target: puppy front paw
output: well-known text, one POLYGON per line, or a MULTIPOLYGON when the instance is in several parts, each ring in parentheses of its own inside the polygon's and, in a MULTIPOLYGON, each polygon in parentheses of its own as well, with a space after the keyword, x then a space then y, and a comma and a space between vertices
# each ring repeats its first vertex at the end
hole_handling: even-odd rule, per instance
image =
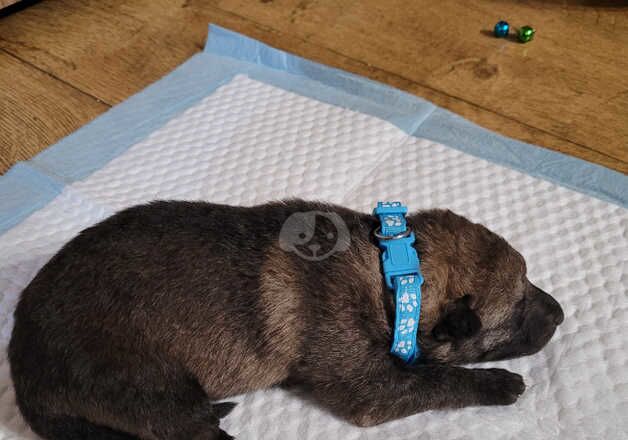
POLYGON ((479 403, 483 405, 509 405, 514 403, 525 390, 525 384, 521 375, 502 369, 495 368, 491 369, 479 369, 475 370, 477 374, 477 382, 479 397, 479 403))

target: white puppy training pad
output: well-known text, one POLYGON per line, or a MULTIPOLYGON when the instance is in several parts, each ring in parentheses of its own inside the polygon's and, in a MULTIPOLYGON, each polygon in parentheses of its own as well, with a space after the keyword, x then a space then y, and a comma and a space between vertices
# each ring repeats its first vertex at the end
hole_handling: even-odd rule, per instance
POLYGON ((276 388, 235 397, 239 404, 223 423, 223 428, 240 439, 463 439, 628 438, 628 297, 628 212, 624 208, 422 138, 414 137, 386 120, 352 109, 326 103, 243 75, 237 75, 172 118, 95 171, 64 186, 51 201, 0 235, 0 311, 2 355, 0 366, 0 439, 34 439, 16 409, 6 352, 13 322, 11 315, 20 293, 46 261, 77 232, 125 207, 157 199, 198 199, 246 206, 287 197, 327 200, 368 212, 378 200, 401 199, 412 209, 447 207, 500 233, 525 255, 531 280, 556 298, 564 308, 566 319, 548 345, 538 355, 494 364, 522 374, 528 387, 517 403, 508 407, 482 407, 424 413, 368 429, 356 428, 288 392, 276 388))

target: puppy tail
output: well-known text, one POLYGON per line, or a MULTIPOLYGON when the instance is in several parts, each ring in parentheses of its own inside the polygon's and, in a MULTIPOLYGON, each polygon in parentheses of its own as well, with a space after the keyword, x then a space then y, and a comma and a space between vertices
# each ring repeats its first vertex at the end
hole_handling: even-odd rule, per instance
POLYGON ((234 409, 237 404, 238 403, 232 402, 220 402, 222 403, 218 403, 212 404, 212 409, 215 415, 220 419, 226 416, 234 409))

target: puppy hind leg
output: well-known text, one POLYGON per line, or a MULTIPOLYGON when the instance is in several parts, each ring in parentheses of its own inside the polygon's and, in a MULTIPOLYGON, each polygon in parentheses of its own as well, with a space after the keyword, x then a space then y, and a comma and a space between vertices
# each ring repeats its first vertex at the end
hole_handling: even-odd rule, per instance
MULTIPOLYGON (((219 419, 229 413, 235 404, 229 402, 213 404, 196 379, 176 368, 153 368, 145 363, 143 376, 137 380, 131 380, 130 375, 123 379, 118 377, 115 383, 109 382, 100 387, 92 383, 90 399, 79 399, 78 394, 74 400, 98 402, 98 411, 88 409, 79 415, 87 419, 92 414, 100 414, 97 422, 122 431, 129 432, 138 437, 120 437, 119 440, 143 439, 150 440, 225 440, 233 438, 219 428, 219 419)), ((83 438, 101 438, 88 435, 80 437, 70 437, 66 439, 83 438)), ((118 437, 102 437, 102 440, 118 440, 118 437)), ((58 440, 66 440, 64 436, 58 440)), ((117 377, 112 372, 111 377, 117 377)))
POLYGON ((148 394, 145 401, 153 403, 146 406, 146 425, 151 435, 157 440, 229 440, 234 438, 219 428, 219 419, 228 414, 236 404, 229 402, 212 404, 205 392, 197 381, 192 378, 188 378, 183 381, 171 384, 166 390, 161 390, 155 395, 148 394))
POLYGON ((30 415, 28 422, 34 432, 46 439, 51 440, 81 440, 85 439, 96 440, 138 440, 140 438, 120 431, 116 431, 107 427, 96 425, 84 419, 80 418, 66 416, 56 417, 51 417, 35 415, 30 415))

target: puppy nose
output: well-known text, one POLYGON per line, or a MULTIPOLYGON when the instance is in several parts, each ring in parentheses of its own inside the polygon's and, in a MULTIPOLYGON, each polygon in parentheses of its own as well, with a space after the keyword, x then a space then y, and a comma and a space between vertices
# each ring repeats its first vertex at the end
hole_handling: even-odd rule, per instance
POLYGON ((554 298, 549 295, 548 296, 550 300, 550 309, 551 315, 553 319, 554 324, 558 326, 559 325, 563 322, 564 318, 564 313, 561 306, 560 305, 554 298))
POLYGON ((559 326, 563 322, 564 318, 564 313, 559 303, 550 295, 542 291, 541 292, 543 302, 547 309, 551 317, 554 324, 559 326))
POLYGON ((558 305, 557 310, 554 314, 553 316, 554 318, 554 324, 556 325, 560 325, 564 320, 564 313, 560 305, 558 305))

